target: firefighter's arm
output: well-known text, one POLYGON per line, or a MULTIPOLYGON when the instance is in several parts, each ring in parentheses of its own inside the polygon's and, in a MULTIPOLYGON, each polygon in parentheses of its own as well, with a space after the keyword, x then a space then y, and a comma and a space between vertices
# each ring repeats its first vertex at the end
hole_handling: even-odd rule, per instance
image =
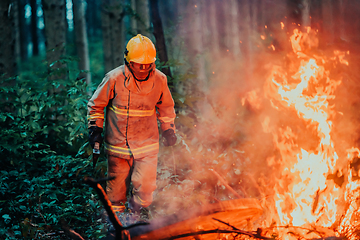
POLYGON ((168 87, 167 82, 165 82, 160 98, 157 103, 156 105, 158 112, 158 119, 160 122, 160 126, 162 131, 165 131, 169 129, 173 129, 175 132, 175 128, 174 121, 176 116, 174 108, 174 101, 171 95, 170 91, 168 87))
POLYGON ((163 137, 167 140, 163 143, 167 146, 171 146, 175 144, 176 143, 175 126, 174 121, 176 116, 174 108, 174 102, 167 84, 166 77, 165 78, 165 83, 163 88, 162 93, 158 102, 156 105, 158 112, 158 116, 157 116, 160 123, 160 126, 163 133, 162 132, 163 137))
POLYGON ((87 105, 88 107, 88 128, 95 127, 103 128, 104 118, 104 110, 107 105, 108 105, 110 98, 111 100, 114 96, 114 80, 108 75, 106 75, 90 99, 87 105))

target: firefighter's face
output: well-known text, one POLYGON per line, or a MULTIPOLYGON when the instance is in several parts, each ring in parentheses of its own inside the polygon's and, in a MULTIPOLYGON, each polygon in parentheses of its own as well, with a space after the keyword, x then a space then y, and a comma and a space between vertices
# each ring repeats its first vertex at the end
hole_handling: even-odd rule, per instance
POLYGON ((148 64, 141 64, 133 62, 130 62, 130 66, 134 74, 137 79, 142 80, 146 78, 151 70, 153 69, 154 65, 154 63, 148 64))

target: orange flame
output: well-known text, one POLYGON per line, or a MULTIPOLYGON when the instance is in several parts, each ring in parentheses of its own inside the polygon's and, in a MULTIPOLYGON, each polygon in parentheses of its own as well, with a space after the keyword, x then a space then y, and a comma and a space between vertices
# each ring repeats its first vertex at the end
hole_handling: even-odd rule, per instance
MULTIPOLYGON (((335 168, 338 157, 332 138, 333 119, 336 114, 332 102, 335 98, 335 90, 341 84, 341 80, 330 79, 330 71, 325 68, 325 63, 330 60, 338 60, 341 64, 350 65, 345 59, 346 53, 339 51, 334 52, 335 57, 328 59, 308 53, 314 48, 318 46, 318 41, 314 31, 307 27, 305 34, 296 28, 290 38, 294 55, 293 62, 299 64, 296 73, 290 74, 280 66, 275 66, 266 82, 265 92, 273 107, 278 109, 295 111, 298 117, 306 123, 307 129, 313 129, 313 135, 317 142, 311 149, 305 149, 298 141, 298 137, 290 126, 273 129, 269 129, 269 117, 263 125, 265 131, 273 133, 275 144, 280 154, 280 162, 282 166, 282 172, 275 186, 275 194, 274 201, 280 223, 284 225, 301 226, 312 224, 324 227, 337 226, 339 233, 349 230, 352 223, 351 217, 353 217, 355 209, 358 205, 349 205, 341 218, 344 209, 338 202, 345 199, 349 204, 360 198, 360 193, 355 194, 351 192, 358 187, 358 182, 352 182, 350 174, 347 179, 348 183, 345 190, 328 177, 338 173, 335 168)), ((349 152, 349 161, 355 155, 360 157, 360 151, 352 148, 349 152)), ((276 164, 273 156, 268 159, 268 165, 276 164)))

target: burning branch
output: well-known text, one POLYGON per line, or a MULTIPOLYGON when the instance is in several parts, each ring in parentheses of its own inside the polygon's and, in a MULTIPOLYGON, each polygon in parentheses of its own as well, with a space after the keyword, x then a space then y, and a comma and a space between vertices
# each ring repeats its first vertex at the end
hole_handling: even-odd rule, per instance
POLYGON ((223 221, 215 218, 213 218, 213 219, 230 227, 238 233, 239 232, 240 234, 249 236, 254 238, 261 239, 269 240, 273 240, 276 238, 269 238, 262 236, 261 237, 261 232, 262 232, 261 228, 258 228, 256 232, 251 232, 243 231, 223 221))
MULTIPOLYGON (((224 186, 238 198, 244 198, 238 194, 227 182, 226 180, 221 177, 219 173, 218 173, 214 170, 213 169, 209 169, 210 171, 211 172, 217 177, 224 186)), ((243 191, 243 195, 246 196, 246 195, 243 191)))
POLYGON ((98 194, 103 205, 107 213, 109 218, 115 229, 116 235, 116 239, 130 239, 130 236, 128 231, 123 226, 117 217, 112 208, 112 205, 100 183, 109 180, 111 180, 111 178, 107 179, 102 179, 95 181, 94 179, 87 177, 85 177, 83 181, 91 187, 94 188, 97 193, 98 194))
POLYGON ((168 238, 162 239, 163 240, 167 240, 178 239, 193 236, 209 234, 220 233, 237 233, 241 235, 245 235, 252 237, 256 239, 272 240, 276 240, 274 238, 270 238, 262 237, 257 236, 257 233, 251 234, 252 233, 247 233, 245 234, 245 232, 240 230, 233 230, 217 229, 213 229, 215 230, 210 230, 193 232, 179 235, 168 238))

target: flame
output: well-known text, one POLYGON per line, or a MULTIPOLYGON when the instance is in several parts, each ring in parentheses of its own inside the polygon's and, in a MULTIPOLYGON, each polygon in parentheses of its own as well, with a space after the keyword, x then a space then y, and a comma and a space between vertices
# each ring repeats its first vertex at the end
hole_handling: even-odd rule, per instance
MULTIPOLYGON (((268 158, 268 165, 281 164, 282 171, 275 185, 274 201, 279 223, 285 226, 306 226, 313 225, 335 229, 338 234, 353 230, 354 221, 360 219, 356 209, 360 207, 360 200, 359 181, 353 181, 353 172, 349 170, 346 182, 342 187, 333 180, 343 173, 336 169, 336 165, 339 158, 332 139, 333 119, 337 113, 334 109, 335 90, 341 84, 341 80, 331 79, 329 70, 325 68, 327 61, 337 61, 342 64, 350 65, 345 58, 348 52, 334 51, 334 57, 328 58, 311 54, 312 50, 317 47, 318 43, 316 32, 307 27, 305 33, 295 29, 290 38, 293 54, 291 66, 298 64, 297 71, 291 69, 287 71, 281 66, 274 67, 265 84, 265 93, 271 104, 275 108, 282 111, 293 111, 296 115, 306 126, 315 143, 306 148, 299 140, 295 130, 297 126, 284 126, 280 128, 270 127, 271 120, 267 117, 262 125, 265 132, 272 132, 275 145, 280 155, 278 162, 274 156, 268 158), (338 204, 345 201, 347 204, 338 204)), ((360 150, 353 148, 348 151, 348 162, 356 156, 360 159, 360 150)), ((285 25, 281 23, 282 30, 285 25)))

